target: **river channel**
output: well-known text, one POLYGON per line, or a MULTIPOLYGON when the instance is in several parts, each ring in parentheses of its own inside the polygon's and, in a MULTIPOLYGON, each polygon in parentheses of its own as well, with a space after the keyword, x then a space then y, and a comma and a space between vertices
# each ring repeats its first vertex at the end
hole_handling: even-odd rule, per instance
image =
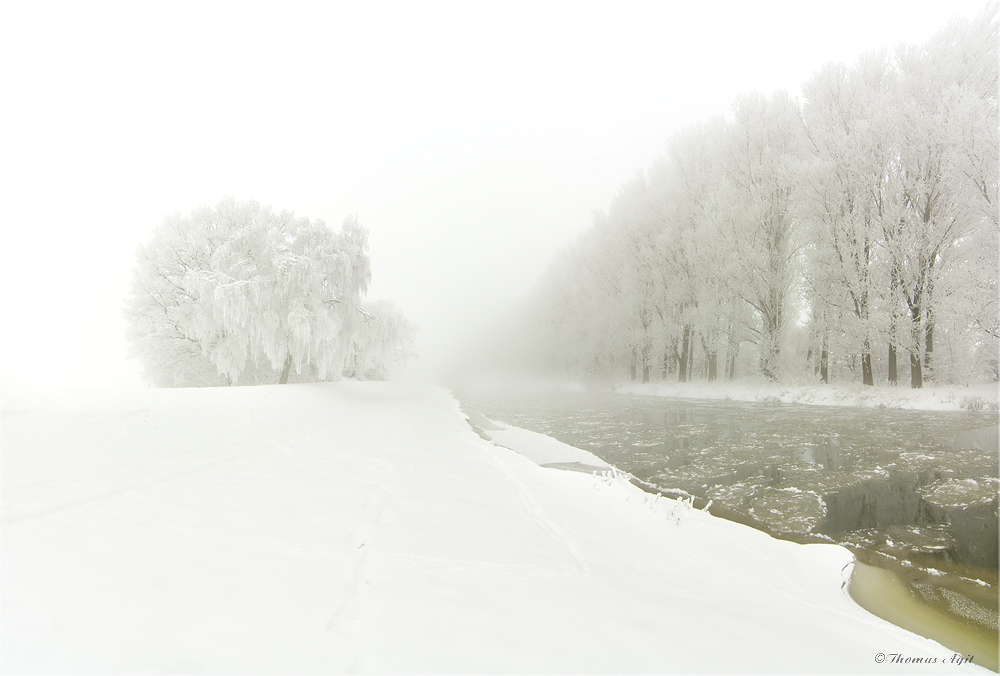
POLYGON ((527 392, 458 392, 460 399, 486 417, 547 435, 590 452, 646 483, 645 489, 692 496, 714 514, 742 522, 782 538, 803 542, 837 542, 853 550, 860 561, 895 572, 915 599, 960 622, 996 645, 998 614, 998 423, 996 413, 923 411, 665 398, 622 394, 542 390, 527 392))

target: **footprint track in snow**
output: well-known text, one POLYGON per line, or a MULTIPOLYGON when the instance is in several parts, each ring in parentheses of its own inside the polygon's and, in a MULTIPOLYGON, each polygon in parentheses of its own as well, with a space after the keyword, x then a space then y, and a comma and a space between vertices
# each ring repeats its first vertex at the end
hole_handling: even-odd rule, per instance
POLYGON ((561 545, 569 555, 573 564, 578 571, 587 571, 592 567, 582 553, 579 546, 572 536, 557 524, 549 513, 533 496, 528 486, 514 475, 510 468, 505 465, 492 449, 488 447, 488 451, 491 461, 514 491, 522 507, 522 511, 526 517, 534 523, 553 540, 561 545))
POLYGON ((327 623, 326 627, 327 631, 339 631, 348 628, 357 618, 363 606, 362 602, 367 589, 371 587, 373 577, 371 563, 372 545, 378 530, 390 517, 390 512, 387 506, 387 493, 380 487, 372 491, 366 496, 359 525, 348 538, 346 543, 349 575, 344 587, 343 597, 327 623))

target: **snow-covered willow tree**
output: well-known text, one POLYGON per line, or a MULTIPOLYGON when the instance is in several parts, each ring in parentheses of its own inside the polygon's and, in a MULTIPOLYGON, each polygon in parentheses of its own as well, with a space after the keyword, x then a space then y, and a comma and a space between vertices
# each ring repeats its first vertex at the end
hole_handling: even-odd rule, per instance
POLYGON ((398 313, 366 313, 361 305, 371 277, 366 230, 351 215, 337 233, 321 222, 296 217, 290 212, 275 213, 257 203, 225 199, 214 209, 203 207, 185 218, 178 214, 167 216, 149 243, 141 247, 125 309, 133 355, 141 359, 146 380, 157 386, 201 386, 287 382, 290 377, 300 380, 327 380, 341 377, 361 352, 374 355, 363 360, 377 364, 376 372, 384 373, 388 353, 397 350, 402 360, 407 357, 412 331, 398 313))
POLYGON ((375 380, 384 379, 388 370, 394 365, 404 363, 408 359, 414 356, 413 347, 415 335, 415 328, 397 309, 391 302, 383 300, 364 303, 361 311, 362 319, 353 340, 353 357, 348 369, 348 376, 366 380, 375 380))

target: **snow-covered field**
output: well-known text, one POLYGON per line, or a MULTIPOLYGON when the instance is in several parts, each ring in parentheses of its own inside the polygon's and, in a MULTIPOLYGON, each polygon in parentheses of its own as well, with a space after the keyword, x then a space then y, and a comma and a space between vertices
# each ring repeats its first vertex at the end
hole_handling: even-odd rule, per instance
POLYGON ((997 411, 1000 392, 996 383, 981 384, 973 386, 929 386, 919 389, 886 386, 866 387, 858 383, 840 383, 832 385, 783 386, 764 382, 752 383, 736 381, 730 382, 655 383, 622 385, 615 388, 618 392, 653 396, 773 402, 835 406, 849 406, 930 410, 956 410, 997 411))
POLYGON ((343 383, 184 390, 153 390, 117 395, 64 397, 59 403, 12 405, 2 417, 2 567, 0 571, 0 667, 6 673, 118 673, 176 672, 253 673, 375 672, 394 673, 882 673, 980 672, 979 666, 952 664, 953 651, 878 619, 856 606, 845 590, 853 557, 838 545, 794 545, 662 498, 656 500, 609 472, 599 475, 539 466, 545 463, 591 465, 595 458, 542 436, 473 419, 483 433, 509 449, 479 437, 448 391, 419 384, 343 383), (937 659, 930 667, 913 659, 937 659))

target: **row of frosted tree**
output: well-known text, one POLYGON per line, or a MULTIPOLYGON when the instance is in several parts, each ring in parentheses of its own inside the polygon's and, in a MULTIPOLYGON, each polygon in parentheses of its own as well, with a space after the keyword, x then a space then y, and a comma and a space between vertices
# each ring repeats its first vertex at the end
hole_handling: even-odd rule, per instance
POLYGON ((534 354, 555 369, 582 376, 688 380, 762 376, 774 382, 827 382, 834 377, 873 383, 965 382, 998 376, 998 195, 997 20, 995 4, 974 20, 956 20, 923 46, 864 54, 854 65, 828 64, 804 84, 800 101, 783 94, 741 96, 728 115, 681 131, 654 165, 625 184, 606 213, 596 213, 592 227, 557 258, 528 301, 534 354))

